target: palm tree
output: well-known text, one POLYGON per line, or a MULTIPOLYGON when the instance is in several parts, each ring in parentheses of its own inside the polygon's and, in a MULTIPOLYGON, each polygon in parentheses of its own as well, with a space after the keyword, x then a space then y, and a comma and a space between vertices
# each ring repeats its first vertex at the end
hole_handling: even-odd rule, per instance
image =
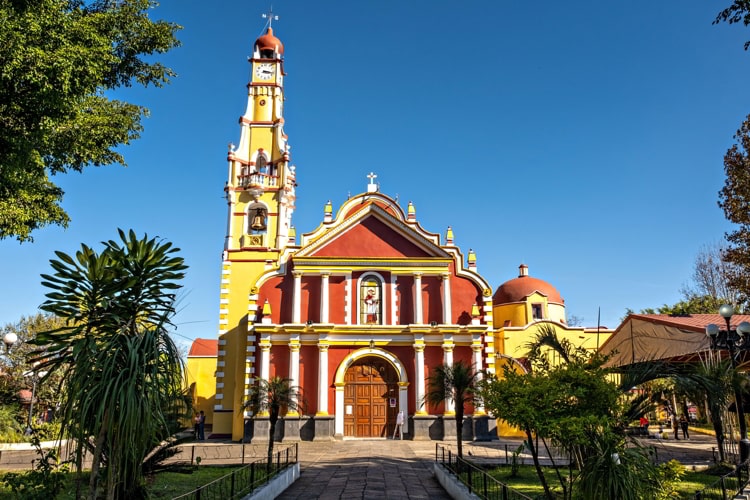
POLYGON ((457 448, 459 457, 462 457, 462 434, 464 414, 464 408, 466 404, 476 405, 479 401, 478 393, 481 377, 481 373, 463 361, 458 361, 450 365, 438 366, 428 380, 428 385, 424 400, 433 405, 438 405, 443 402, 452 400, 455 404, 455 414, 457 438, 457 448))
POLYGON ((62 435, 73 437, 77 443, 76 458, 79 474, 84 446, 93 448, 93 462, 89 487, 89 498, 96 498, 100 473, 100 463, 106 463, 106 495, 108 499, 138 498, 142 496, 142 464, 149 451, 170 434, 166 414, 181 396, 183 366, 178 349, 168 333, 174 313, 175 293, 187 267, 170 243, 119 230, 120 242, 105 241, 103 251, 97 252, 83 244, 74 257, 61 252, 50 262, 55 274, 42 276, 44 286, 50 289, 41 308, 65 320, 66 324, 59 328, 39 333, 33 343, 38 347, 31 361, 39 362, 39 369, 52 371, 56 368, 63 370, 66 389, 61 404, 62 435))
POLYGON ((270 423, 267 456, 268 468, 272 463, 275 430, 282 409, 284 408, 288 411, 299 411, 301 407, 299 388, 291 385, 291 379, 276 376, 268 380, 260 379, 251 388, 248 401, 243 406, 251 411, 253 416, 268 414, 270 423))

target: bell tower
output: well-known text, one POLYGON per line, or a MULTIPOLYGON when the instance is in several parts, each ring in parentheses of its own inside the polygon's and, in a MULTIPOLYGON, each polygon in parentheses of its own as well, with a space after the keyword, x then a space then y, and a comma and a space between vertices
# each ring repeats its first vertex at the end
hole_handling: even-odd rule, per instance
POLYGON ((264 272, 279 268, 285 247, 294 245, 294 230, 291 224, 295 198, 295 167, 290 164, 290 149, 284 129, 283 109, 284 91, 283 44, 274 34, 269 21, 267 31, 255 41, 251 57, 246 110, 239 120, 241 128, 238 146, 230 144, 228 154, 228 176, 224 189, 228 209, 226 233, 222 258, 215 401, 213 408, 212 435, 242 437, 244 425, 242 406, 247 399, 248 388, 256 375, 255 356, 254 323, 263 305, 257 303, 257 281, 264 272))
POLYGON ((267 32, 256 40, 249 60, 251 67, 247 107, 244 115, 240 118, 241 134, 238 146, 231 145, 228 154, 229 167, 228 180, 225 189, 229 207, 227 235, 225 243, 225 251, 242 250, 252 252, 281 251, 288 245, 295 194, 295 168, 290 163, 290 149, 284 129, 283 108, 284 96, 283 45, 269 25, 267 32))

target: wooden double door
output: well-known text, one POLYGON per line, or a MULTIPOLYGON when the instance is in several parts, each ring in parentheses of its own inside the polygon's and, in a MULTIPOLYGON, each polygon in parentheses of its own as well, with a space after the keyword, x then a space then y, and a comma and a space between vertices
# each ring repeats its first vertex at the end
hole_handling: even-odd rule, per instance
POLYGON ((394 428, 398 411, 398 379, 395 368, 382 358, 368 357, 357 361, 347 369, 345 376, 344 399, 344 435, 351 437, 387 437, 392 435, 394 428))

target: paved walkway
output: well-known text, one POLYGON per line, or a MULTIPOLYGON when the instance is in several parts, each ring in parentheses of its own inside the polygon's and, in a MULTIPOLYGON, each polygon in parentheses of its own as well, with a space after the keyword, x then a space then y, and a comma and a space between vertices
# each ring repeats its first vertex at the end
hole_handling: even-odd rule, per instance
POLYGON ((347 440, 336 442, 304 442, 300 444, 301 477, 279 498, 288 499, 429 499, 437 500, 450 498, 432 475, 435 447, 434 443, 426 442, 382 440, 347 440))
MULTIPOLYGON (((432 464, 435 459, 436 444, 455 451, 455 442, 454 441, 351 440, 324 442, 299 442, 300 479, 281 495, 281 499, 333 499, 376 498, 441 500, 449 498, 432 474, 432 464)), ((235 464, 246 463, 266 456, 267 445, 245 445, 223 441, 210 441, 186 443, 172 461, 194 463, 199 456, 204 465, 235 464)), ((657 461, 662 462, 675 458, 688 467, 703 468, 715 463, 715 437, 693 433, 690 440, 668 440, 644 439, 643 444, 654 447, 657 461)), ((480 464, 507 464, 511 454, 520 444, 522 440, 505 439, 491 442, 464 442, 465 457, 480 464)), ((3 450, 0 454, 0 469, 28 469, 36 455, 33 451, 3 450)), ((289 447, 288 442, 275 445, 277 450, 289 447)), ((524 463, 532 463, 529 455, 523 455, 524 463)))

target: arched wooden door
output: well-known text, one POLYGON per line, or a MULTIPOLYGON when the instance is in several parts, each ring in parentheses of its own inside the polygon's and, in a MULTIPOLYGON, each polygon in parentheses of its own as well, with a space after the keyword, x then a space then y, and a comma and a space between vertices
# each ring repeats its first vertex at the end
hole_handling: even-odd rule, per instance
POLYGON ((393 366, 382 358, 374 357, 366 357, 357 361, 348 368, 345 375, 344 400, 345 413, 344 418, 344 435, 352 437, 386 437, 392 434, 398 410, 398 376, 393 366))

